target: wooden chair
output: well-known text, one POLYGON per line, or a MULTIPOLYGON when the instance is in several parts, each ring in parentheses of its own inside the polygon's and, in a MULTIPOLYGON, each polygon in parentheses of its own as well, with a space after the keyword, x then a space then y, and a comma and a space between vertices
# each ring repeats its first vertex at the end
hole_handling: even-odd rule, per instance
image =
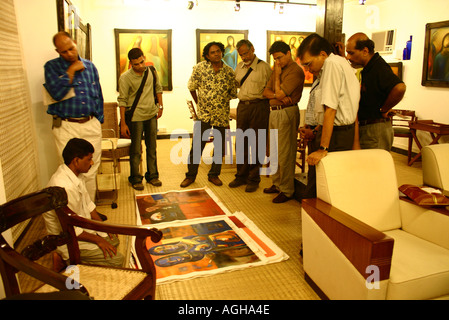
POLYGON ((305 173, 306 169, 306 163, 305 163, 307 152, 307 148, 309 141, 310 140, 300 138, 300 134, 298 130, 297 147, 297 153, 299 154, 296 160, 296 165, 300 168, 302 173, 305 173))
POLYGON ((139 299, 154 299, 156 284, 156 272, 154 264, 146 247, 146 241, 149 236, 153 242, 159 242, 163 235, 159 230, 134 226, 116 225, 86 219, 77 215, 67 207, 67 195, 64 189, 59 187, 50 187, 34 193, 29 194, 8 202, 0 207, 0 234, 23 221, 40 215, 54 209, 59 218, 63 231, 60 235, 49 235, 25 248, 22 252, 18 252, 9 245, 4 238, 0 235, 0 270, 4 285, 7 298, 22 294, 15 274, 21 271, 38 280, 44 282, 44 285, 34 292, 39 293, 45 293, 59 291, 66 293, 75 290, 98 300, 139 299), (80 253, 75 233, 74 226, 115 234, 121 234, 135 237, 135 252, 143 269, 115 268, 102 266, 86 265, 80 263, 80 253), (65 273, 58 273, 35 262, 34 261, 56 249, 56 246, 67 244, 70 258, 70 265, 65 273))
POLYGON ((409 110, 393 109, 390 113, 392 116, 392 124, 394 132, 394 136, 397 137, 408 138, 408 159, 407 163, 410 163, 412 150, 413 138, 411 131, 409 127, 409 122, 414 122, 417 118, 415 115, 415 111, 409 110))

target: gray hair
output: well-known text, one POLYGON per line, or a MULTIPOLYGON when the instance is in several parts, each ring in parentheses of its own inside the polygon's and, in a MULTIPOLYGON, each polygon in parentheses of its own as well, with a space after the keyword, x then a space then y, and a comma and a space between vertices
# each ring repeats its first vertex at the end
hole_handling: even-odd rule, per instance
POLYGON ((253 48, 253 44, 248 40, 247 39, 243 39, 239 41, 238 42, 236 45, 237 50, 241 48, 240 47, 243 45, 246 45, 248 49, 249 49, 253 48))

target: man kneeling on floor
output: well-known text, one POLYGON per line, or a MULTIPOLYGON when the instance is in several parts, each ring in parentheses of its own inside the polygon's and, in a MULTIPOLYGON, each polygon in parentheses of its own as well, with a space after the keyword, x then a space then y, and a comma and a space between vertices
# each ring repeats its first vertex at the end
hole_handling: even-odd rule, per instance
MULTIPOLYGON (((84 174, 87 173, 93 164, 92 156, 94 152, 94 148, 91 143, 83 139, 73 138, 67 144, 63 151, 64 164, 60 165, 56 172, 52 176, 47 186, 57 186, 65 188, 68 198, 68 207, 78 215, 85 218, 95 220, 102 221, 94 203, 91 201, 85 185, 84 174)), ((75 231, 79 243, 81 262, 88 264, 104 265, 116 267, 122 267, 124 261, 124 257, 121 253, 117 252, 119 241, 117 235, 108 234, 86 229, 75 227, 75 231)), ((59 235, 62 231, 57 215, 54 211, 48 211, 44 216, 47 231, 49 235, 59 235)), ((69 260, 67 245, 58 247, 58 251, 65 262, 69 260)))

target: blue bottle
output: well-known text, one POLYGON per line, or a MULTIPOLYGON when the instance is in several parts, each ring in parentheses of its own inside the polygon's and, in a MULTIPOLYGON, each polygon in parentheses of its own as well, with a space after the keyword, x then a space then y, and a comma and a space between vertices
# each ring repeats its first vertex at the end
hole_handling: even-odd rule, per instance
POLYGON ((407 52, 407 60, 410 60, 411 55, 412 43, 412 34, 410 37, 410 41, 409 39, 406 44, 407 52))

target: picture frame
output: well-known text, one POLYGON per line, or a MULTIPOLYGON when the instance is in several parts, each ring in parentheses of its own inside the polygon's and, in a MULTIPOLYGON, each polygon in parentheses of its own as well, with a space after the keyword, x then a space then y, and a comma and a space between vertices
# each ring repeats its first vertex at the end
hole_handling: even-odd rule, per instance
POLYGON ((401 80, 403 80, 403 75, 402 77, 403 71, 402 72, 403 67, 403 63, 401 62, 396 62, 394 63, 388 63, 390 66, 394 74, 401 80))
POLYGON ((75 7, 70 0, 56 0, 57 8, 57 15, 58 31, 64 31, 68 32, 73 39, 76 40, 77 27, 80 21, 75 7))
POLYGON ((296 57, 296 51, 301 43, 308 35, 312 34, 312 32, 290 31, 275 31, 267 30, 267 61, 273 69, 274 65, 274 61, 269 51, 272 44, 276 41, 283 41, 290 45, 291 50, 292 58, 303 70, 305 75, 305 79, 304 86, 312 86, 314 79, 313 74, 303 68, 296 57))
POLYGON ((228 65, 234 70, 239 62, 241 62, 241 58, 238 54, 236 47, 237 42, 243 39, 248 39, 248 30, 214 30, 196 29, 197 47, 197 63, 198 63, 205 59, 202 57, 203 49, 207 44, 213 41, 217 42, 221 42, 225 47, 225 52, 223 56, 223 61, 228 65))
POLYGON ((449 52, 449 20, 440 22, 426 24, 424 54, 422 78, 422 86, 439 87, 449 87, 449 60, 448 56, 449 52))
POLYGON ((64 31, 68 32, 74 41, 77 45, 80 57, 91 61, 92 52, 91 39, 91 28, 90 24, 83 24, 79 16, 76 11, 76 7, 68 0, 57 0, 57 9, 58 31, 64 31))
POLYGON ((76 34, 76 38, 75 42, 77 43, 78 51, 79 55, 83 58, 89 60, 91 60, 92 47, 91 44, 91 27, 89 23, 88 22, 85 26, 81 21, 79 24, 79 29, 77 33, 76 34))
POLYGON ((173 90, 172 79, 172 29, 161 30, 123 29, 114 29, 115 38, 116 56, 117 92, 119 88, 117 84, 122 73, 126 71, 130 68, 128 56, 129 50, 135 47, 140 47, 146 58, 146 64, 154 66, 156 70, 164 91, 169 91, 173 90))

